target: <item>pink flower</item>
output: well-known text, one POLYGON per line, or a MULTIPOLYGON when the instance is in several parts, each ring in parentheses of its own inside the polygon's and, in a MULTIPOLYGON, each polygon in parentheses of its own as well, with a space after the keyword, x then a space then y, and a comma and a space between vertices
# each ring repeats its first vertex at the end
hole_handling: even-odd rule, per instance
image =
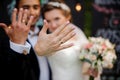
POLYGON ((88 43, 87 46, 86 44, 84 48, 86 49, 90 49, 93 45, 92 43, 88 43))
MULTIPOLYGON (((86 44, 82 49, 81 47, 80 56, 80 60, 84 62, 82 63, 87 63, 89 64, 89 68, 88 65, 86 70, 83 71, 85 72, 83 73, 88 72, 89 72, 88 70, 87 72, 87 68, 89 70, 90 68, 94 70, 91 70, 90 71, 90 73, 94 74, 94 72, 96 72, 95 70, 98 69, 98 73, 101 73, 102 72, 102 68, 112 68, 113 66, 114 61, 118 58, 117 57, 115 53, 115 48, 114 50, 115 45, 111 43, 108 39, 105 39, 101 37, 90 37, 88 38, 89 42, 90 43, 86 44)), ((84 67, 86 68, 85 65, 84 67)))
POLYGON ((102 48, 104 51, 107 47, 105 43, 102 44, 102 48))

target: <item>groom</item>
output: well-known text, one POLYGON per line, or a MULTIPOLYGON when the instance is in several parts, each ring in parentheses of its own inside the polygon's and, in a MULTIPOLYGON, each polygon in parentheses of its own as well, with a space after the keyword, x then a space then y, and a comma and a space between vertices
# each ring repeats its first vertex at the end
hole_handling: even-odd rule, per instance
MULTIPOLYGON (((40 45, 44 45, 45 46, 41 47, 41 50, 45 49, 47 49, 41 52, 44 56, 44 53, 50 54, 48 52, 50 48, 51 47, 57 43, 53 43, 53 45, 46 46, 47 43, 43 43, 45 40, 49 42, 52 42, 54 37, 54 39, 58 40, 60 39, 60 36, 56 37, 55 35, 58 33, 47 34, 47 28, 48 28, 47 24, 45 25, 39 34, 39 36, 38 35, 34 37, 34 38, 33 37, 31 33, 35 33, 34 32, 30 32, 34 29, 36 34, 37 30, 39 32, 37 27, 35 27, 36 22, 38 18, 37 16, 39 15, 40 11, 40 4, 39 0, 29 0, 31 1, 25 0, 16 0, 16 5, 20 5, 17 8, 19 9, 19 13, 17 9, 14 9, 13 12, 12 17, 12 21, 11 26, 7 27, 5 24, 1 23, 0 24, 0 25, 5 31, 9 38, 1 39, 0 46, 0 50, 2 55, 0 56, 2 60, 1 61, 2 67, 3 65, 2 69, 6 71, 6 74, 2 73, 2 76, 7 76, 3 78, 8 78, 12 80, 46 80, 44 79, 49 80, 49 67, 47 66, 46 65, 48 65, 47 62, 46 58, 42 57, 38 58, 40 57, 32 50, 31 46, 33 47, 36 42, 32 40, 37 40, 36 37, 40 37, 41 35, 43 39, 43 41, 40 41, 40 45), (26 21, 28 17, 28 13, 30 13, 30 17, 31 16, 27 22, 26 24, 25 20, 26 21), (48 73, 48 78, 46 73, 45 75, 44 73, 45 69, 48 73), (40 63, 43 61, 45 61, 44 65, 43 65, 40 63), (50 36, 54 36, 53 37, 52 39, 49 39, 50 36), (27 38, 30 43, 26 42, 27 38), (6 44, 5 47, 3 47, 3 44, 6 44), (4 62, 7 66, 7 68, 6 67, 4 64, 4 62), (36 9, 38 12, 36 15, 36 9), (28 38, 33 38, 31 40, 28 38), (35 10, 35 11, 31 11, 31 10, 35 10), (34 13, 35 12, 35 15, 33 15, 34 13), (41 58, 43 60, 41 61, 41 58), (17 15, 17 20, 16 18, 17 15), (17 14, 18 12, 18 16, 17 14), (29 35, 27 34, 31 34, 29 35), (57 39, 58 37, 59 39, 57 39), (5 70, 7 69, 7 71, 5 70)), ((71 32, 66 32, 68 36, 71 36, 70 33, 71 32)), ((60 32, 60 30, 58 27, 57 31, 60 32)), ((57 48, 56 47, 53 51, 57 50, 57 48)), ((64 25, 63 29, 65 27, 64 25)))

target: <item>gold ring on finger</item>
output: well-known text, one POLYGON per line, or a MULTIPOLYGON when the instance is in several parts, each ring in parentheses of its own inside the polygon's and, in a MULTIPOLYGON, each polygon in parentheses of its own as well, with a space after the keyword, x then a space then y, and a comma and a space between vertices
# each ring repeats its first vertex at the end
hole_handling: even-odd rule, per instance
POLYGON ((9 29, 11 29, 11 26, 8 26, 9 29))
POLYGON ((25 19, 24 20, 23 18, 22 23, 25 23, 25 19))

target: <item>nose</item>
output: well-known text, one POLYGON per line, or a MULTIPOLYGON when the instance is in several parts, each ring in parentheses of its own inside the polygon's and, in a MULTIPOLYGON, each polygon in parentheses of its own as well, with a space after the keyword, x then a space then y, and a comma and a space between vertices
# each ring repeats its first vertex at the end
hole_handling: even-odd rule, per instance
POLYGON ((33 16, 34 16, 35 12, 33 8, 30 8, 29 12, 30 10, 30 15, 33 16))
POLYGON ((51 27, 56 28, 57 26, 58 25, 54 22, 51 22, 51 27))

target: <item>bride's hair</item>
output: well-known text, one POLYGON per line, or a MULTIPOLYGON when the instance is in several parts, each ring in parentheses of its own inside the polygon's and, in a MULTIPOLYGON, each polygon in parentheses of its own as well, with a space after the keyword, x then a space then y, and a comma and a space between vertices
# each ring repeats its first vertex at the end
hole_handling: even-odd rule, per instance
POLYGON ((49 11, 56 9, 58 9, 62 11, 64 16, 66 17, 70 17, 70 21, 72 21, 71 14, 71 10, 68 5, 67 6, 64 2, 60 2, 56 1, 58 2, 54 1, 51 1, 46 4, 44 4, 41 10, 42 17, 45 18, 44 14, 49 11))

